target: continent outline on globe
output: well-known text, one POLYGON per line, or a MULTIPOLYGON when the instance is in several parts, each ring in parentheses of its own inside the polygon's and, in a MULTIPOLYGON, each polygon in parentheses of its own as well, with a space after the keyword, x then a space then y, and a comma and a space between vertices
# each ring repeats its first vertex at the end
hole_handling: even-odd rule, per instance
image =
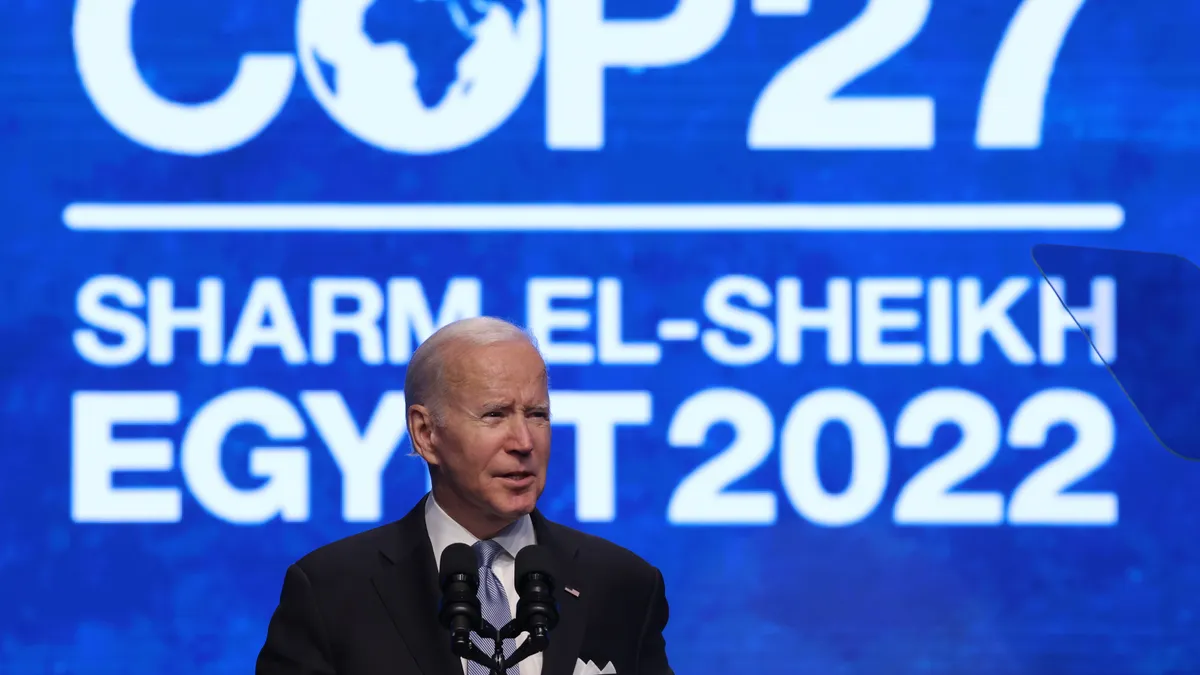
POLYGON ((364 12, 363 35, 376 44, 400 43, 405 47, 417 71, 416 86, 426 108, 435 108, 444 98, 457 78, 456 64, 475 41, 475 29, 488 15, 492 6, 507 10, 515 28, 525 8, 524 0, 373 0, 364 12), (429 20, 440 16, 450 21, 448 26, 439 26, 440 22, 429 20))
POLYGON ((432 154, 458 149, 489 135, 514 113, 524 100, 541 67, 543 43, 540 0, 301 0, 297 21, 297 40, 302 72, 317 100, 336 122, 355 137, 381 149, 412 154, 432 154))

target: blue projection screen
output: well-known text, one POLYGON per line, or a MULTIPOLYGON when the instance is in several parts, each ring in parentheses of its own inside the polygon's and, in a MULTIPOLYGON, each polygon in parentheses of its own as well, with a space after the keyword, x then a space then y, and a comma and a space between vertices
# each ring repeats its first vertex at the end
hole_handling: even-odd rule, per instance
POLYGON ((1052 288, 1030 255, 1036 244, 1164 251, 1200 260, 1194 220, 1200 205, 1200 5, 1182 0, 1144 3, 1062 0, 28 0, 0 5, 0 176, 7 240, 1 251, 4 451, 0 455, 0 672, 169 675, 250 673, 288 564, 317 546, 402 516, 428 487, 404 433, 403 371, 415 346, 442 323, 483 313, 514 320, 537 334, 551 369, 555 436, 544 514, 629 547, 663 570, 671 606, 668 648, 676 673, 984 673, 1128 675, 1200 672, 1200 539, 1196 535, 1197 466, 1163 449, 1109 372, 1157 318, 1110 274, 1078 275, 1052 288))

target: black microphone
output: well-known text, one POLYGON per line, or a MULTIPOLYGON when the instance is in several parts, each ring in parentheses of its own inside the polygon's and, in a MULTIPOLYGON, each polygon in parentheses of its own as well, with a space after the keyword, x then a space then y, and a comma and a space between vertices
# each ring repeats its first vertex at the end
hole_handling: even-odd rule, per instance
POLYGON ((517 634, 527 632, 529 636, 522 644, 503 664, 505 670, 531 655, 543 651, 548 645, 550 632, 559 623, 559 612, 554 596, 556 582, 554 576, 554 561, 548 550, 538 545, 530 545, 521 549, 516 556, 515 584, 519 595, 516 616, 511 625, 517 634))
POLYGON ((470 546, 462 543, 455 543, 443 550, 439 564, 440 574, 439 585, 443 593, 439 610, 439 619, 442 625, 450 631, 454 652, 458 654, 471 646, 470 633, 482 625, 481 607, 477 595, 479 581, 476 555, 470 546))
POLYGON ((471 639, 472 630, 486 637, 494 638, 496 631, 482 619, 481 604, 477 596, 479 581, 476 555, 471 547, 462 543, 455 543, 447 547, 442 553, 439 567, 440 571, 439 584, 443 593, 439 611, 439 622, 450 631, 452 652, 457 656, 482 664, 493 672, 497 672, 500 664, 477 647, 471 639))
POLYGON ((535 640, 546 639, 559 620, 558 608, 554 598, 555 582, 553 570, 554 561, 548 550, 541 546, 531 545, 521 549, 516 558, 516 585, 520 598, 517 604, 517 620, 521 627, 535 640))

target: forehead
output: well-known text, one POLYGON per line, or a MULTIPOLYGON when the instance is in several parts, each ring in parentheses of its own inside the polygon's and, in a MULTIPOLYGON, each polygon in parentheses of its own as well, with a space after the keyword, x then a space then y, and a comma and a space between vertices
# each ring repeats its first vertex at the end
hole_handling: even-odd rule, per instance
POLYGON ((509 341, 482 346, 469 345, 449 351, 446 367, 447 386, 456 397, 475 398, 502 396, 545 397, 547 390, 545 365, 539 353, 530 344, 519 341, 509 341))

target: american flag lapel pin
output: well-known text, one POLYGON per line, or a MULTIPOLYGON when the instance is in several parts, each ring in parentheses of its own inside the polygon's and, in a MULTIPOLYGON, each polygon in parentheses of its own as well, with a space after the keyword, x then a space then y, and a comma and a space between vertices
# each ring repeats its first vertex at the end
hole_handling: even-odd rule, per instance
POLYGON ((580 596, 580 592, 574 588, 568 587, 564 587, 565 591, 573 596, 578 598, 580 596))

